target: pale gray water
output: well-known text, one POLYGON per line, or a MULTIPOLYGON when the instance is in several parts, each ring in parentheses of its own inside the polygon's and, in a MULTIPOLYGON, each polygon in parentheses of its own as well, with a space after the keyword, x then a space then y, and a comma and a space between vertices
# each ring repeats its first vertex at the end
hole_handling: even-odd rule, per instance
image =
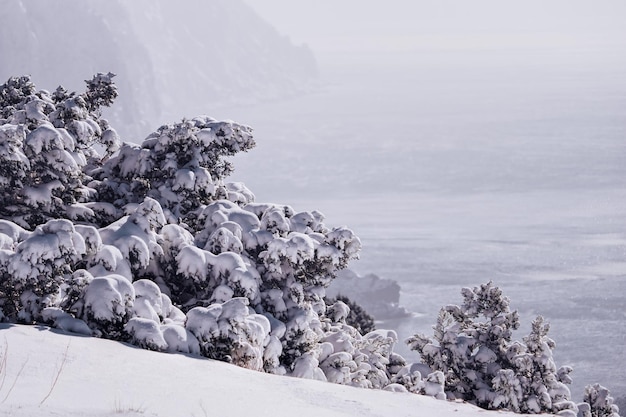
POLYGON ((526 49, 512 52, 493 50, 465 52, 426 51, 414 56, 355 57, 352 67, 326 71, 319 89, 308 95, 259 106, 218 109, 215 115, 255 126, 258 148, 236 160, 236 179, 244 181, 256 194, 258 201, 292 204, 297 210, 321 209, 330 225, 348 224, 363 240, 362 260, 353 264, 355 270, 397 280, 403 287, 402 304, 416 314, 414 319, 396 324, 402 339, 417 331, 429 333, 440 305, 460 302, 460 288, 493 280, 511 298, 512 306, 521 312, 526 333, 534 316, 541 313, 552 324, 551 335, 557 342, 556 365, 574 365, 573 397, 580 400, 584 384, 599 382, 611 389, 615 397, 626 395, 626 206, 626 66, 623 57, 582 49, 555 50, 526 49))

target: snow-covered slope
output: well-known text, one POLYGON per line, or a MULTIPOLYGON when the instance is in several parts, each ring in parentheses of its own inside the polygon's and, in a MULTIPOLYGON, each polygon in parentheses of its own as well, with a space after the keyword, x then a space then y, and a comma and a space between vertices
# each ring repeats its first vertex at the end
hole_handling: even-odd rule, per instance
POLYGON ((436 400, 427 396, 362 389, 314 381, 283 377, 246 370, 225 363, 177 354, 158 353, 139 349, 117 342, 66 334, 38 326, 0 325, 0 415, 18 417, 35 416, 218 416, 222 415, 237 416, 252 415, 277 417, 286 416, 312 417, 371 416, 414 417, 418 416, 463 417, 516 415, 502 412, 490 412, 465 404, 436 400))

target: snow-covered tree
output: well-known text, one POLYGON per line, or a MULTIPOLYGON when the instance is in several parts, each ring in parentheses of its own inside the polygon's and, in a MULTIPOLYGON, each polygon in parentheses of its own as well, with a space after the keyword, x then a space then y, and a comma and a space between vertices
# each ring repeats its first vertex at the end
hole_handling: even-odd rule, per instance
POLYGON ((504 297, 500 289, 490 282, 473 288, 464 288, 462 292, 464 301, 461 306, 449 305, 441 309, 434 331, 433 339, 419 333, 408 340, 409 346, 420 353, 422 360, 433 369, 444 373, 446 394, 450 397, 462 399, 490 409, 508 409, 520 413, 567 412, 575 413, 577 407, 570 399, 570 391, 565 384, 571 382, 568 375, 572 370, 569 366, 557 369, 551 353, 556 344, 547 336, 549 327, 540 316, 533 323, 531 333, 520 342, 512 340, 512 332, 520 326, 517 311, 510 311, 508 298, 504 297))
POLYGON ((614 404, 614 400, 608 389, 596 383, 596 384, 586 386, 583 398, 583 403, 578 405, 579 409, 579 417, 619 417, 619 410, 618 405, 614 404))
MULTIPOLYGON (((72 232, 82 244, 74 257, 52 262, 63 270, 37 275, 33 271, 45 268, 34 256, 25 262, 20 276, 32 281, 39 276, 48 287, 42 308, 59 309, 86 323, 95 335, 127 340, 158 351, 171 349, 160 327, 166 325, 171 336, 183 333, 158 312, 157 298, 136 295, 134 282, 153 281, 181 314, 218 305, 239 305, 232 300, 246 300, 252 318, 257 313, 271 322, 271 338, 249 345, 257 349, 254 367, 280 372, 291 371, 296 359, 315 349, 324 335, 321 322, 326 311, 325 290, 338 271, 359 255, 360 241, 348 228, 327 228, 319 211, 295 213, 289 206, 254 203, 254 195, 243 184, 225 182, 233 167, 225 158, 254 147, 251 128, 232 122, 200 117, 160 127, 139 146, 126 143, 121 146, 118 135, 101 116, 100 107, 111 105, 118 93, 110 74, 99 74, 87 83, 87 91, 82 94, 70 93, 60 86, 55 92, 37 91, 28 77, 11 78, 0 90, 3 107, 0 134, 0 156, 6 164, 0 182, 8 196, 2 208, 4 217, 29 229, 55 218, 81 223, 72 232), (103 157, 93 149, 96 143, 105 148, 103 157)), ((7 237, 2 262, 10 269, 27 244, 7 237)), ((222 340, 223 348, 209 350, 205 333, 198 349, 214 357, 233 357, 234 338, 222 340)), ((2 294, 4 316, 15 316, 25 301, 14 302, 16 295, 10 293, 13 283, 2 294)), ((47 309, 48 321, 56 323, 62 315, 47 309)), ((53 248, 39 248, 49 255, 60 251, 53 248)), ((25 240, 33 242, 39 231, 25 240)))

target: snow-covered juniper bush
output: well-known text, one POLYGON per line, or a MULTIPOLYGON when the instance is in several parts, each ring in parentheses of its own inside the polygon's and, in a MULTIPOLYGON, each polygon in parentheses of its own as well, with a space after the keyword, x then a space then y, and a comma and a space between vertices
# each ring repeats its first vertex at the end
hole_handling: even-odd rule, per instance
MULTIPOLYGON (((519 326, 517 313, 509 311, 508 301, 492 283, 463 291, 464 305, 443 308, 436 326, 434 340, 420 334, 410 339, 410 346, 419 351, 424 363, 408 363, 393 350, 398 338, 394 331, 374 330, 373 319, 346 299, 326 300, 326 287, 360 253, 361 240, 347 227, 328 228, 318 211, 297 212, 287 205, 257 203, 253 193, 242 184, 225 181, 234 168, 226 158, 255 147, 251 127, 203 116, 161 126, 138 145, 122 142, 101 112, 118 97, 113 74, 107 72, 86 81, 86 91, 79 94, 58 87, 53 93, 37 89, 28 76, 12 77, 0 86, 0 321, 47 324, 72 332, 130 342, 150 350, 197 354, 255 370, 321 380, 355 386, 460 398, 487 408, 503 408, 528 413, 551 412, 575 416, 576 405, 570 401, 567 384, 571 368, 556 369, 551 353, 555 344, 547 337, 548 325, 538 317, 529 336, 521 342, 511 340, 511 332, 519 326)), ((581 416, 617 416, 617 408, 603 386, 589 386, 581 416)))
MULTIPOLYGON (((509 308, 509 299, 491 282, 476 287, 462 289, 463 305, 447 305, 441 309, 434 330, 433 338, 418 333, 407 341, 412 349, 420 353, 422 360, 432 369, 441 370, 445 378, 445 393, 450 398, 462 399, 488 409, 507 409, 515 412, 531 414, 542 413, 552 413, 560 415, 587 415, 582 412, 588 409, 587 403, 601 402, 604 411, 618 408, 606 401, 596 401, 594 395, 585 395, 585 403, 577 405, 572 401, 568 384, 572 382, 570 374, 574 370, 568 366, 557 368, 552 353, 556 345, 548 336, 549 326, 540 315, 533 322, 530 334, 519 341, 512 338, 513 333, 520 325, 518 313, 509 308)), ((587 386, 587 392, 598 392, 598 388, 587 386)), ((613 414, 597 414, 605 417, 613 414)))

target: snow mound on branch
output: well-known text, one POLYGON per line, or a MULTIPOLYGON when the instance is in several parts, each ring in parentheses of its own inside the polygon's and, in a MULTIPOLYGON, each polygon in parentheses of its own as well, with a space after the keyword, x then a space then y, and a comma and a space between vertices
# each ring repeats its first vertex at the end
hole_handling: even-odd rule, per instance
POLYGON ((138 346, 144 348, 152 350, 162 351, 167 349, 168 345, 164 338, 159 324, 153 320, 141 317, 132 317, 124 327, 125 331, 131 336, 131 341, 138 346))
POLYGON ((85 306, 88 315, 97 321, 116 322, 123 321, 125 317, 129 315, 132 307, 135 296, 134 286, 123 276, 113 274, 108 276, 96 277, 88 285, 85 295, 85 306))

